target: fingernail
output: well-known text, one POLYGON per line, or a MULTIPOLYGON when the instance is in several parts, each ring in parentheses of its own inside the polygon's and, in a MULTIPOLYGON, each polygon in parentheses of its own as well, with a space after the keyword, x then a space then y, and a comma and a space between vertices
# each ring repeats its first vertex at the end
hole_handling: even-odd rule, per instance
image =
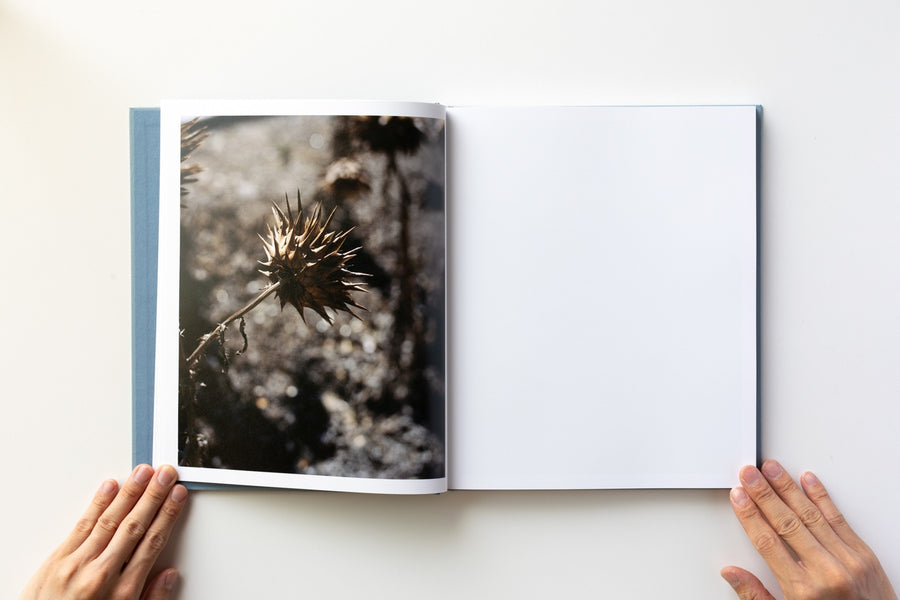
POLYGON ((103 495, 110 495, 115 492, 117 487, 117 483, 113 480, 105 480, 102 484, 98 492, 103 495))
POLYGON ((171 486, 177 478, 177 474, 172 466, 165 465, 158 470, 157 478, 159 483, 165 487, 171 486))
POLYGON ((176 485, 173 489, 170 496, 173 501, 177 503, 183 503, 187 499, 188 493, 186 488, 181 485, 176 485))
POLYGON ((721 573, 721 575, 725 580, 732 588, 737 589, 740 583, 739 579, 729 572, 721 573))
POLYGON ((821 484, 820 480, 811 472, 806 471, 801 477, 803 482, 805 486, 809 487, 813 487, 820 486, 821 484))
POLYGON ((779 463, 772 461, 768 461, 762 465, 762 471, 768 479, 775 479, 779 478, 782 474, 783 470, 779 463))
POLYGON ((147 465, 139 465, 135 470, 133 474, 133 479, 139 484, 143 485, 149 482, 153 474, 153 469, 147 465))
POLYGON ((179 573, 174 570, 166 574, 164 581, 164 585, 165 589, 169 591, 173 590, 178 580, 179 573))
POLYGON ((749 486, 753 486, 759 483, 761 479, 760 473, 755 467, 749 466, 743 469, 740 475, 742 480, 745 484, 749 486))
POLYGON ((749 498, 746 492, 743 488, 739 487, 735 487, 730 491, 730 496, 732 503, 736 506, 744 506, 748 502, 749 498))

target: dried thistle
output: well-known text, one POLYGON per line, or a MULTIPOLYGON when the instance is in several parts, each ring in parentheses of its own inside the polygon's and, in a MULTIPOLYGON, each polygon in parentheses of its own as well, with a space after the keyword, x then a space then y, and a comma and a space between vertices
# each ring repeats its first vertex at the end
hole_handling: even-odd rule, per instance
POLYGON ((185 165, 183 164, 205 139, 208 135, 206 127, 197 125, 199 121, 199 117, 181 125, 181 186, 180 191, 183 198, 188 192, 186 184, 196 182, 195 175, 203 170, 198 164, 185 165))
POLYGON ((358 318, 351 308, 366 309, 353 300, 351 293, 357 291, 366 292, 365 287, 358 283, 348 282, 347 277, 363 277, 368 275, 349 271, 348 264, 360 249, 343 250, 343 245, 352 229, 343 232, 327 231, 333 216, 334 210, 323 222, 320 203, 316 205, 310 217, 303 219, 299 190, 297 196, 297 215, 293 214, 286 195, 287 214, 276 205, 272 206, 276 224, 268 228, 268 239, 261 237, 266 254, 266 260, 259 263, 266 267, 259 270, 272 282, 283 309, 286 304, 294 305, 305 323, 304 308, 310 308, 331 324, 332 318, 325 310, 344 311, 358 318))
POLYGON ((326 231, 335 211, 323 222, 321 218, 321 205, 317 205, 311 217, 302 221, 302 208, 298 191, 297 216, 293 215, 286 195, 287 215, 274 204, 275 226, 269 226, 269 240, 261 236, 267 256, 266 262, 259 262, 268 268, 259 270, 272 282, 247 304, 224 320, 212 331, 201 337, 199 345, 185 361, 189 371, 193 371, 197 363, 214 341, 223 344, 226 329, 233 321, 241 320, 240 330, 244 343, 241 353, 247 349, 247 337, 244 330, 244 316, 274 292, 280 300, 282 309, 288 303, 296 308, 305 323, 304 308, 311 308, 330 324, 333 320, 324 309, 342 310, 358 318, 351 308, 367 310, 352 299, 351 292, 367 292, 363 284, 347 282, 346 277, 367 277, 367 274, 353 272, 347 269, 348 262, 353 259, 360 248, 343 252, 342 247, 352 229, 342 233, 326 231))

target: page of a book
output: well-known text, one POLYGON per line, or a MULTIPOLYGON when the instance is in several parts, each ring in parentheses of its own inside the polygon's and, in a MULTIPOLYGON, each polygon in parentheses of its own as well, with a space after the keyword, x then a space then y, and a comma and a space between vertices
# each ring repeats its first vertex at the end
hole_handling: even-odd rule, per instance
MULTIPOLYGON (((759 112, 756 106, 638 107, 446 107, 415 103, 260 102, 174 102, 163 105, 160 129, 159 290, 154 384, 142 386, 142 364, 135 363, 136 441, 152 427, 153 461, 176 463, 188 482, 389 493, 432 493, 450 489, 729 488, 738 466, 757 461, 757 181, 759 112), (309 262, 285 259, 332 244, 339 265, 329 293, 306 294, 293 271, 309 262), (153 427, 139 417, 153 403, 153 427), (444 275, 445 215, 448 248, 446 290, 444 275)), ((137 141, 132 152, 139 157, 155 151, 152 143, 137 141)), ((136 297, 136 320, 152 320, 136 297)), ((138 113, 143 134, 155 124, 138 113)), ((136 324, 135 347, 148 343, 136 324)))
POLYGON ((454 107, 448 109, 448 212, 450 360, 449 486, 455 489, 661 488, 728 488, 740 466, 757 462, 757 194, 758 112, 755 106, 702 106, 692 107, 454 107))
POLYGON ((436 105, 388 103, 172 101, 161 106, 158 281, 154 387, 153 462, 177 464, 181 479, 188 482, 379 493, 432 493, 446 491, 444 283, 444 108, 436 105))

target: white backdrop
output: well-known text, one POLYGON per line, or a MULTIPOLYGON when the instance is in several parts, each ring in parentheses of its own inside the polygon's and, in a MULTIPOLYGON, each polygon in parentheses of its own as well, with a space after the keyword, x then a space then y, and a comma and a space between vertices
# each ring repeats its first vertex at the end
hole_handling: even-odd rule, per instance
MULTIPOLYGON (((130 328, 128 106, 157 104, 164 97, 323 97, 419 100, 447 103, 598 104, 760 103, 764 106, 762 209, 762 452, 781 459, 793 473, 810 467, 820 474, 851 521, 880 555, 895 583, 900 583, 896 422, 900 419, 900 167, 900 6, 895 0, 760 2, 638 0, 595 2, 317 2, 153 2, 0 0, 0 240, 3 292, 0 296, 0 354, 4 383, 0 443, 3 478, 0 595, 11 598, 74 522, 103 477, 125 475, 130 469, 130 328)), ((733 594, 716 572, 731 563, 765 571, 730 512, 726 490, 711 491, 453 492, 443 496, 407 498, 280 492, 196 493, 165 560, 183 570, 180 598, 313 597, 430 597, 730 598, 733 594)))

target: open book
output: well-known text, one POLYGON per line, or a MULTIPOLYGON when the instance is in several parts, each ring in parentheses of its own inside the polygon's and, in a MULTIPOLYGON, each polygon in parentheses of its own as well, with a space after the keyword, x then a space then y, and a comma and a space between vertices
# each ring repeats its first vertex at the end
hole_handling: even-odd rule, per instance
POLYGON ((434 493, 450 489, 729 488, 740 465, 757 461, 757 237, 759 108, 754 106, 627 107, 454 107, 414 103, 297 101, 172 101, 157 109, 132 109, 132 150, 135 461, 176 464, 185 482, 361 492, 434 493))

